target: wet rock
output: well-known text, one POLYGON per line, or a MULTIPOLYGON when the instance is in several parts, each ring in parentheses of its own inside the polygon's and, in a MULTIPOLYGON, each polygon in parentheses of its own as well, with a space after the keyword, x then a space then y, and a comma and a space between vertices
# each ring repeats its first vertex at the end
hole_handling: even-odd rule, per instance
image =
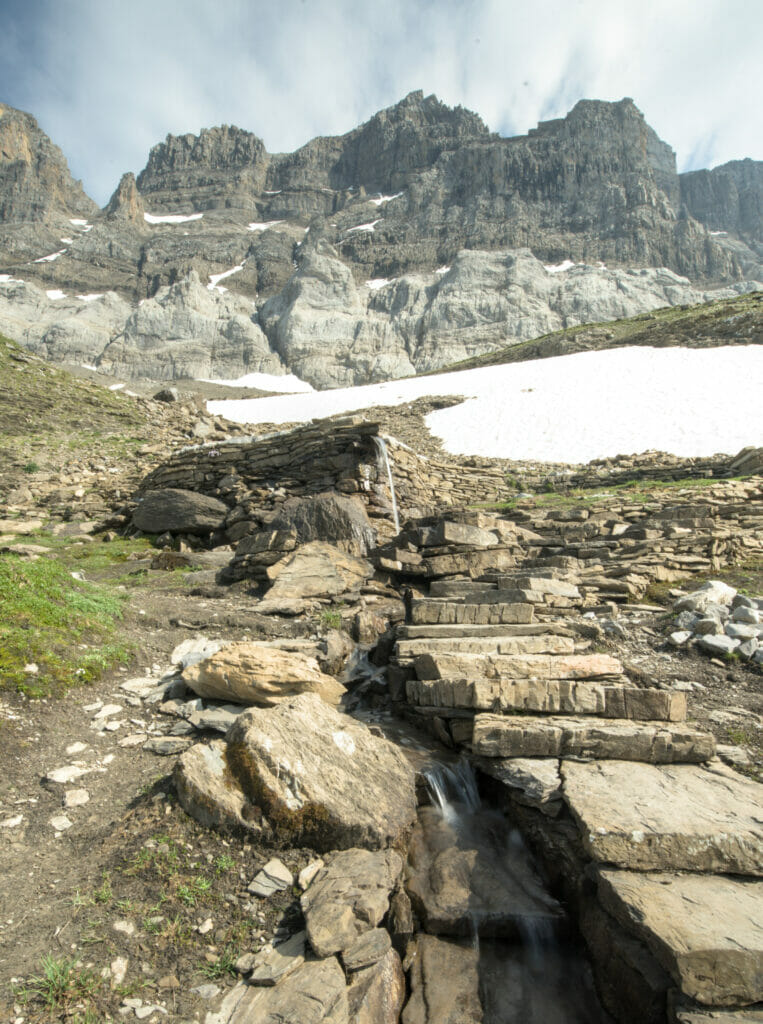
POLYGON ((391 743, 373 734, 367 727, 334 710, 315 694, 302 694, 271 709, 251 709, 242 714, 229 732, 227 758, 231 771, 251 801, 260 805, 278 834, 322 850, 355 847, 377 848, 391 844, 405 833, 415 817, 414 776, 408 761, 391 743))
POLYGON ((192 491, 175 488, 167 488, 147 492, 133 514, 133 523, 136 528, 150 534, 160 534, 166 531, 175 534, 207 535, 222 527, 229 510, 223 502, 209 496, 192 491))
POLYGON ((381 922, 389 907, 389 897, 402 872, 403 864, 400 855, 393 850, 373 851, 361 849, 351 849, 336 854, 316 878, 300 899, 305 918, 308 938, 317 955, 323 957, 352 947, 360 935, 373 929, 381 922))
POLYGON ((481 758, 475 760, 475 767, 508 788, 513 798, 525 805, 537 808, 547 815, 553 817, 557 816, 562 807, 562 781, 560 773, 560 761, 556 759, 528 758, 514 758, 506 760, 481 758))
POLYGON ((479 952, 470 944, 451 941, 420 933, 416 940, 416 952, 410 972, 411 996, 402 1013, 402 1024, 482 1024, 483 1016, 479 992, 479 952))
POLYGON ((561 917, 561 908, 545 891, 540 880, 527 862, 519 859, 508 866, 503 832, 498 839, 494 832, 475 826, 458 829, 431 806, 419 810, 419 821, 409 845, 409 856, 406 871, 406 889, 418 916, 429 934, 471 935, 475 929, 482 935, 516 937, 520 932, 520 922, 527 917, 551 925, 561 917))
POLYGON ((763 828, 760 811, 760 786, 721 766, 702 768, 687 765, 657 766, 616 761, 605 761, 585 764, 566 761, 561 766, 565 799, 580 828, 583 844, 590 855, 599 861, 638 870, 688 870, 763 876, 763 828))
POLYGON ((315 659, 298 652, 292 652, 253 642, 241 642, 230 644, 207 659, 191 665, 183 670, 183 679, 189 688, 201 697, 264 706, 273 706, 299 693, 313 692, 329 703, 338 704, 346 690, 336 679, 323 673, 315 659))
POLYGON ((745 1005, 763 1000, 763 978, 760 967, 763 957, 763 882, 736 880, 719 876, 688 874, 639 873, 605 870, 599 875, 599 896, 607 910, 646 944, 671 975, 683 994, 709 1006, 745 1005))

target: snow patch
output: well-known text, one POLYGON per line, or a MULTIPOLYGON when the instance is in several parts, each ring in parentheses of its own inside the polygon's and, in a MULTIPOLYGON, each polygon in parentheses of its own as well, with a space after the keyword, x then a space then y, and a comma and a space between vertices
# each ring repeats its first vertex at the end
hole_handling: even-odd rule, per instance
POLYGON ((52 301, 56 301, 61 299, 66 298, 66 294, 62 291, 58 289, 52 289, 46 291, 47 298, 52 301))
POLYGON ((238 387, 255 388, 259 390, 287 393, 291 394, 313 392, 313 387, 292 374, 276 375, 254 372, 234 380, 201 378, 203 382, 232 387, 238 387))
POLYGON ((547 273, 560 273, 568 271, 577 265, 571 260, 567 259, 556 265, 543 265, 547 273))
POLYGON ((83 368, 93 371, 98 371, 98 367, 92 364, 86 364, 84 363, 79 365, 83 368))
POLYGON ((365 282, 366 286, 371 290, 378 290, 392 283, 395 279, 385 279, 381 278, 379 279, 372 279, 365 282))
POLYGON ((618 454, 657 449, 684 457, 703 456, 721 451, 733 453, 746 446, 763 444, 763 427, 760 416, 760 395, 763 391, 763 346, 731 346, 700 350, 636 347, 584 353, 525 362, 292 396, 207 402, 208 411, 241 423, 275 423, 302 422, 369 407, 402 404, 427 395, 462 395, 467 400, 457 406, 430 413, 426 425, 450 453, 574 463, 618 454))
POLYGON ((709 231, 710 236, 727 236, 728 232, 727 231, 723 231, 717 230, 719 231, 709 231))
POLYGON ((444 266, 435 270, 435 273, 439 275, 443 275, 447 273, 451 270, 451 266, 444 266))
POLYGON ((55 253, 39 258, 34 261, 36 263, 51 262, 55 260, 65 253, 67 249, 63 249, 55 253))
POLYGON ((86 294, 76 295, 79 300, 87 303, 95 301, 104 297, 104 293, 94 293, 90 294, 86 294))
POLYGON ((216 290, 221 293, 223 293, 228 290, 223 287, 219 287, 219 282, 240 271, 243 269, 244 263, 236 266, 227 271, 214 275, 210 275, 210 282, 207 286, 207 289, 211 291, 216 290))
POLYGON ((247 225, 248 230, 255 232, 264 232, 284 222, 281 219, 268 222, 252 222, 247 225))
POLYGON ((359 225, 348 229, 347 234, 358 232, 373 232, 377 224, 381 222, 382 218, 381 218, 369 223, 359 225))
POLYGON ((83 227, 87 226, 88 222, 86 219, 71 218, 69 221, 73 226, 83 227))
POLYGON ((125 386, 125 384, 121 382, 109 386, 108 390, 113 391, 117 391, 123 389, 125 386))
POLYGON ((281 194, 282 190, 278 189, 280 190, 264 190, 263 194, 272 195, 274 195, 281 194))
POLYGON ((154 215, 146 212, 143 219, 150 224, 179 224, 199 220, 203 217, 203 213, 196 213, 188 215, 154 215))
POLYGON ((0 274, 0 283, 4 284, 19 283, 24 283, 21 279, 17 279, 6 273, 2 273, 4 274, 0 274))
POLYGON ((73 239, 63 237, 59 240, 66 245, 70 245, 73 244, 73 239))
POLYGON ((402 191, 392 195, 388 196, 380 195, 376 198, 371 199, 368 201, 378 207, 391 201, 403 195, 402 191))

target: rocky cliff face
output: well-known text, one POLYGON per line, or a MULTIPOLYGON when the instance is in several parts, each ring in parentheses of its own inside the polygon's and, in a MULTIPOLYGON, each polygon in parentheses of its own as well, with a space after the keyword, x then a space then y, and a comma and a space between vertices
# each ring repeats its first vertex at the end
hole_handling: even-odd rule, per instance
POLYGON ((292 154, 269 154, 259 137, 228 125, 168 139, 153 148, 143 173, 124 176, 105 210, 99 214, 71 177, 62 156, 27 115, 4 108, 0 121, 0 321, 10 335, 60 357, 71 338, 71 318, 98 321, 99 301, 75 311, 61 303, 85 302, 74 297, 113 294, 129 305, 127 315, 109 298, 101 324, 110 340, 99 348, 93 329, 71 346, 127 376, 238 375, 253 369, 292 370, 319 387, 360 383, 427 369, 586 319, 608 319, 705 295, 709 287, 763 279, 762 165, 748 160, 678 178, 673 152, 650 128, 632 101, 582 101, 564 118, 542 123, 527 135, 508 139, 491 134, 478 116, 417 92, 343 136, 314 139, 292 154))

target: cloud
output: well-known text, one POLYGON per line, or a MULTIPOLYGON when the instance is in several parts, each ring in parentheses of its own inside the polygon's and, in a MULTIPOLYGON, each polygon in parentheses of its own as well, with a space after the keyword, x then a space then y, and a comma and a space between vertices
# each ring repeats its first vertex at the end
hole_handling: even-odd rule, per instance
POLYGON ((30 111, 67 156, 72 170, 98 202, 104 203, 125 170, 140 171, 151 147, 168 133, 178 134, 221 123, 234 123, 261 136, 270 151, 290 151, 316 135, 343 133, 416 88, 477 111, 493 130, 506 134, 524 133, 540 119, 564 115, 581 98, 619 99, 631 95, 660 136, 676 149, 681 170, 748 156, 763 158, 759 40, 763 34, 763 7, 744 0, 534 0, 388 0, 385 6, 348 0, 283 0, 277 5, 254 0, 134 0, 128 5, 91 0, 4 0, 4 22, 0 48, 0 99, 30 111))

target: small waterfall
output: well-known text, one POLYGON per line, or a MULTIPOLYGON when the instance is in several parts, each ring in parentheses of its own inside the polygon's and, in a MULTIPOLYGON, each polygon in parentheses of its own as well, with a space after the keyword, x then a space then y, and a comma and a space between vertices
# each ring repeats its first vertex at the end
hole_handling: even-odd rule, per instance
POLYGON ((386 443, 382 437, 377 435, 372 438, 377 451, 379 461, 386 469, 386 473, 390 489, 392 505, 393 516, 396 534, 400 532, 400 527, 394 483, 391 470, 391 464, 386 443))
POLYGON ((472 814, 477 812, 481 805, 476 779, 470 762, 463 758, 455 765, 441 764, 427 769, 424 773, 428 790, 433 803, 440 811, 444 820, 453 825, 463 813, 472 814))

